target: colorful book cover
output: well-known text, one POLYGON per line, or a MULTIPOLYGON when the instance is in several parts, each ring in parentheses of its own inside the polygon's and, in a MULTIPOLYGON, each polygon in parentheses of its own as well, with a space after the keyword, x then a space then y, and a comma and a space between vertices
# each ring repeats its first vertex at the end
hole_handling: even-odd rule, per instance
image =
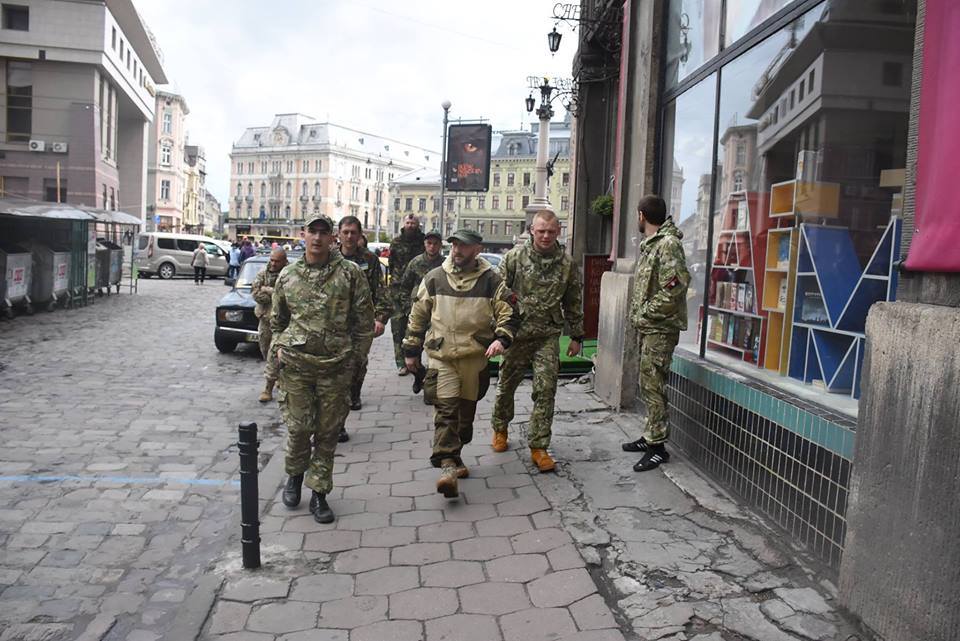
POLYGON ((737 287, 737 294, 736 311, 745 311, 746 295, 746 289, 748 285, 744 283, 740 283, 737 287))
POLYGON ((746 285, 746 289, 744 305, 744 311, 751 313, 755 312, 754 311, 754 287, 750 284, 746 285))
POLYGON ((729 297, 728 301, 727 308, 731 310, 737 310, 738 287, 738 283, 730 283, 729 292, 729 297))
POLYGON ((777 269, 784 270, 788 268, 789 264, 790 238, 790 234, 779 234, 777 238, 777 269))

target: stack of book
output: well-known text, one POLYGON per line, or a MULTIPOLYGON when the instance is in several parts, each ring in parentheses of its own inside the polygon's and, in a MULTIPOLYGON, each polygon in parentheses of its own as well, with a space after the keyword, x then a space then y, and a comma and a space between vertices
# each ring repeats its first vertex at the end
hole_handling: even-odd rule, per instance
POLYGON ((713 306, 717 308, 733 311, 752 313, 754 312, 754 289, 752 285, 748 283, 739 283, 722 281, 716 284, 713 306))

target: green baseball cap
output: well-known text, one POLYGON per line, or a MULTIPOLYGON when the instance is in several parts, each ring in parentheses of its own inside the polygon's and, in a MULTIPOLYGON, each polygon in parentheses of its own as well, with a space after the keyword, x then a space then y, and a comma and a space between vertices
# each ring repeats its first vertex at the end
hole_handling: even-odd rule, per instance
POLYGON ((455 240, 465 244, 482 244, 483 240, 482 236, 478 233, 472 230, 466 229, 459 229, 446 239, 449 243, 455 240))
POLYGON ((443 238, 440 232, 436 230, 432 230, 425 233, 424 238, 434 238, 442 241, 443 238))
POLYGON ((314 215, 304 224, 303 229, 308 229, 312 225, 316 223, 324 223, 327 227, 327 231, 332 231, 334 228, 334 224, 333 220, 329 217, 325 215, 314 215))

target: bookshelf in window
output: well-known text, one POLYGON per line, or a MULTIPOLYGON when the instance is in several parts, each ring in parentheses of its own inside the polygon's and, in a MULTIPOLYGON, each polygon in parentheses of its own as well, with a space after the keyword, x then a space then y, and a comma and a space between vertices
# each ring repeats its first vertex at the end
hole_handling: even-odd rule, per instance
POLYGON ((710 349, 721 351, 750 363, 761 363, 763 356, 762 337, 765 315, 760 304, 763 293, 762 279, 758 279, 755 257, 762 255, 762 240, 769 225, 766 215, 758 206, 761 195, 756 192, 739 191, 730 193, 715 216, 715 244, 710 274, 708 310, 701 310, 701 318, 707 318, 707 344, 710 349))

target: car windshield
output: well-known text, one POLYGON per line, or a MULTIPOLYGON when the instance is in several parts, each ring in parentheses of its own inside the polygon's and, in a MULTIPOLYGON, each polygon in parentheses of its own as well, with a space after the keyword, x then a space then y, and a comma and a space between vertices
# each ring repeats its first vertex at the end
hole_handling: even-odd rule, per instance
POLYGON ((255 261, 247 261, 242 266, 235 285, 238 288, 247 288, 251 287, 254 280, 259 273, 267 266, 267 262, 255 261))

